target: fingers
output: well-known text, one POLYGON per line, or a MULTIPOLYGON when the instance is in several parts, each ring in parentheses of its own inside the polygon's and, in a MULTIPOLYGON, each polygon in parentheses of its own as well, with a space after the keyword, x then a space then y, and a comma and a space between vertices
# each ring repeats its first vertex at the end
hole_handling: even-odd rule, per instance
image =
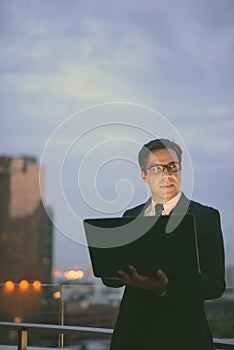
POLYGON ((136 269, 133 265, 130 265, 129 268, 131 275, 128 274, 122 270, 118 270, 118 272, 120 277, 118 279, 125 284, 134 287, 141 287, 141 288, 156 292, 159 294, 164 291, 165 291, 166 287, 167 287, 168 279, 167 275, 160 269, 159 268, 156 272, 156 276, 154 277, 150 277, 139 275, 136 269))
POLYGON ((121 277, 123 279, 127 278, 129 276, 122 270, 118 270, 118 273, 121 277))
POLYGON ((131 279, 129 275, 122 270, 119 270, 118 272, 120 276, 120 280, 124 282, 126 284, 131 284, 131 279))
POLYGON ((160 269, 158 269, 156 273, 157 273, 158 278, 161 280, 167 285, 168 281, 168 278, 166 274, 160 269))
POLYGON ((130 265, 129 268, 130 272, 131 270, 132 278, 135 280, 139 280, 140 278, 140 276, 137 272, 136 268, 132 265, 130 265))
POLYGON ((131 271, 131 276, 123 271, 124 270, 119 270, 118 272, 120 276, 120 280, 126 284, 130 285, 131 286, 137 286, 137 284, 140 278, 140 276, 137 272, 134 266, 130 265, 129 267, 130 273, 131 271))
POLYGON ((164 278, 166 276, 164 272, 160 269, 159 268, 156 272, 158 277, 160 278, 164 278))
POLYGON ((155 277, 141 276, 143 275, 138 274, 137 270, 136 269, 133 265, 130 265, 129 268, 131 275, 128 274, 122 270, 118 270, 119 276, 120 276, 118 279, 125 284, 134 287, 138 287, 151 291, 155 292, 159 295, 166 290, 168 281, 168 277, 161 269, 157 269, 155 277))
POLYGON ((160 278, 164 278, 168 276, 165 274, 166 273, 161 270, 159 268, 156 272, 158 277, 160 278))

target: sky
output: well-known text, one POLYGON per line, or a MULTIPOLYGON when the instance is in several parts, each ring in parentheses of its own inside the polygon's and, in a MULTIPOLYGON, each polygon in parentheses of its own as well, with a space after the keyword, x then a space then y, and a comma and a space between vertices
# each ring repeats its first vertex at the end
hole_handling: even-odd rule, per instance
POLYGON ((220 210, 228 262, 232 259, 234 249, 232 204, 233 194, 234 162, 233 158, 234 110, 233 56, 234 50, 234 0, 158 0, 133 1, 129 0, 114 2, 106 1, 56 0, 9 0, 0 2, 0 100, 1 116, 0 153, 16 156, 23 154, 36 156, 45 168, 44 205, 53 208, 55 225, 54 254, 54 267, 67 269, 77 264, 86 269, 90 266, 87 248, 82 243, 82 221, 84 217, 120 215, 128 208, 145 201, 149 194, 140 178, 136 158, 141 145, 156 136, 173 138, 183 146, 185 165, 185 192, 196 200, 220 210))

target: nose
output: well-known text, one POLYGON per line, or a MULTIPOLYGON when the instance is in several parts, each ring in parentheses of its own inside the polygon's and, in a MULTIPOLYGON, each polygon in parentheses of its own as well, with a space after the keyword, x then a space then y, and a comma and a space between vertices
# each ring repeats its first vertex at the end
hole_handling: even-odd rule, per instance
POLYGON ((163 176, 171 176, 171 174, 165 166, 162 173, 163 176))

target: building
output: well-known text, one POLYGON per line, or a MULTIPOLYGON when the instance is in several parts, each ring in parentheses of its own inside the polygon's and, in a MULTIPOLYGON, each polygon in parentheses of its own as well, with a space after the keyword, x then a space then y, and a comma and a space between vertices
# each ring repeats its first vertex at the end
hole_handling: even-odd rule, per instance
POLYGON ((39 174, 40 168, 35 158, 31 157, 14 157, 0 156, 0 283, 10 280, 17 284, 23 279, 31 283, 37 280, 44 283, 51 283, 52 253, 52 237, 53 229, 52 224, 42 204, 39 182, 39 174))

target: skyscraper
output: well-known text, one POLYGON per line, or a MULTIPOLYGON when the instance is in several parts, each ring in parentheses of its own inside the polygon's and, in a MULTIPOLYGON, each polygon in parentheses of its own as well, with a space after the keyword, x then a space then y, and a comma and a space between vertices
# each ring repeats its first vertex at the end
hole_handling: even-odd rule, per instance
POLYGON ((39 184, 39 171, 41 170, 35 158, 26 156, 20 157, 16 157, 0 156, 0 283, 10 280, 17 284, 23 279, 32 284, 35 280, 45 283, 51 283, 52 253, 52 242, 53 226, 43 206, 41 196, 39 184))

